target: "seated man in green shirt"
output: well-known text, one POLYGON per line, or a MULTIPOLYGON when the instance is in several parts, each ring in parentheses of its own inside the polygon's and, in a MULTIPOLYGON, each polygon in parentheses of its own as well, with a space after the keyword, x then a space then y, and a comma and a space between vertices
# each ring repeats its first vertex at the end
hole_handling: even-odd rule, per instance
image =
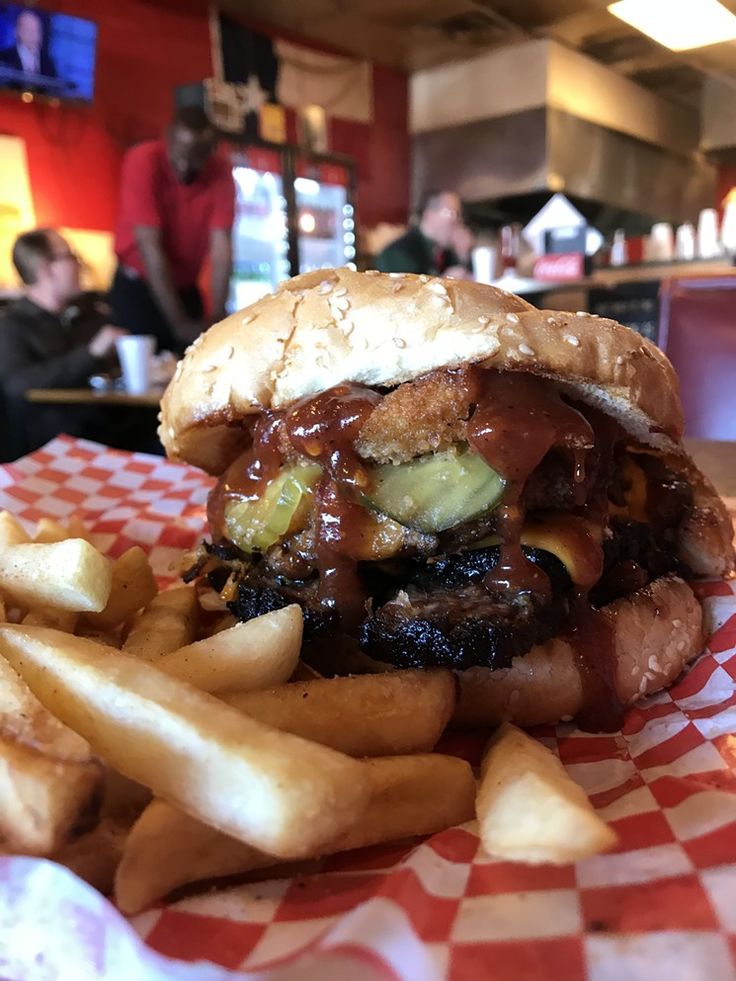
POLYGON ((469 248, 467 255, 458 255, 454 246, 457 241, 468 241, 468 236, 458 235, 465 230, 462 220, 462 205, 457 193, 450 191, 430 191, 423 196, 418 213, 419 219, 403 236, 391 243, 377 255, 375 267, 380 271, 452 276, 459 278, 468 278, 469 248))

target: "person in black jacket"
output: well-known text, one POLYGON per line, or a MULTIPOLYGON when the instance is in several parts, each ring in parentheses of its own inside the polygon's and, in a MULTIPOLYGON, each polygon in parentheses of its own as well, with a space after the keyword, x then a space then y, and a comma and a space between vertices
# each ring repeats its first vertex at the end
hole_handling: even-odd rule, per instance
POLYGON ((461 278, 469 278, 469 247, 463 256, 457 246, 465 241, 461 200, 455 191, 428 191, 423 195, 418 211, 418 221, 403 236, 391 243, 377 255, 375 266, 380 271, 385 272, 439 275, 461 278))
POLYGON ((114 363, 116 339, 126 332, 105 322, 104 313, 71 305, 71 301, 81 293, 79 259, 61 235, 51 229, 38 229, 21 235, 13 246, 13 262, 24 285, 23 296, 0 311, 0 386, 4 398, 6 446, 3 451, 6 458, 12 459, 44 443, 62 431, 91 438, 99 437, 100 410, 93 408, 30 404, 25 400, 26 391, 31 388, 58 388, 86 386, 89 377, 110 367, 114 363))

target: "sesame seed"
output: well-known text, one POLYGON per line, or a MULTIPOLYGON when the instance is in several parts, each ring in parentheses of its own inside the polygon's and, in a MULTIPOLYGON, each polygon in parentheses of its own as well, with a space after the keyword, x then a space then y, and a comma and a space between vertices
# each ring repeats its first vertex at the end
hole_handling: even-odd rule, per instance
POLYGON ((224 351, 224 357, 227 359, 231 359, 234 354, 234 345, 228 345, 224 351))
POLYGON ((585 311, 577 311, 576 314, 577 317, 584 317, 590 315, 585 311))
POLYGON ((316 292, 321 295, 329 294, 332 290, 332 284, 328 281, 322 281, 317 288, 316 292))
POLYGON ((678 619, 673 619, 672 623, 673 627, 678 628, 682 626, 682 620, 678 619))
POLYGON ((333 306, 338 310, 343 312, 348 310, 350 308, 350 304, 349 300, 345 297, 341 296, 333 301, 333 306))
POLYGON ((442 282, 438 280, 436 280, 428 284, 428 289, 437 294, 443 297, 447 296, 447 292, 446 288, 442 282))
POLYGON ((316 363, 319 368, 326 369, 328 368, 328 363, 326 359, 322 356, 318 356, 316 359, 316 363))
POLYGON ((336 298, 348 295, 347 294, 347 287, 340 287, 334 290, 334 294, 333 294, 336 298))
POLYGON ((365 270, 365 275, 368 276, 378 276, 382 274, 377 270, 373 269, 368 269, 370 270, 365 270))
POLYGON ((482 315, 477 318, 479 323, 484 326, 488 324, 490 322, 490 318, 488 316, 482 315))
POLYGON ((506 316, 507 321, 511 323, 516 324, 520 322, 520 319, 518 315, 514 313, 508 313, 506 316))
POLYGON ((564 340, 569 344, 575 347, 577 347, 581 344, 577 336, 569 334, 564 335, 564 340))
POLYGON ((621 355, 620 355, 616 357, 616 365, 620 365, 624 364, 625 360, 625 358, 621 355))
POLYGON ((396 279, 400 279, 405 278, 407 274, 398 272, 391 272, 388 274, 390 278, 396 279))
POLYGON ((217 365, 213 364, 212 364, 205 366, 203 370, 204 373, 208 373, 213 371, 217 369, 217 365))
POLYGON ((500 332, 502 335, 507 336, 513 336, 514 332, 512 328, 508 327, 503 327, 500 332))
POLYGON ((407 347, 407 342, 402 338, 398 337, 394 337, 393 342, 396 347, 400 349, 407 347))
POLYGON ((349 337, 353 332, 356 326, 350 321, 342 321, 341 327, 343 332, 346 337, 349 337))
POLYGON ((661 671, 661 667, 659 661, 655 655, 651 655, 648 660, 648 666, 651 671, 657 672, 661 671))
POLYGON ((519 353, 530 357, 535 357, 535 351, 525 343, 523 343, 518 346, 519 353))
POLYGON ((247 314, 241 318, 241 326, 245 326, 252 322, 255 318, 255 314, 247 314))
POLYGON ((552 317, 548 317, 547 319, 547 323, 554 326, 557 323, 556 318, 552 317))
POLYGON ((404 284, 400 282, 396 282, 391 285, 391 289, 392 293, 397 293, 401 290, 403 289, 404 284))

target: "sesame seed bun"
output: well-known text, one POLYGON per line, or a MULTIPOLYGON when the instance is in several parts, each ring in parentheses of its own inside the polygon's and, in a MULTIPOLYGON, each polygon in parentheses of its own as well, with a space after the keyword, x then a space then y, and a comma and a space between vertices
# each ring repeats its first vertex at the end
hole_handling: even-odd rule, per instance
POLYGON ((359 273, 344 268, 306 273, 287 282, 279 290, 210 328, 189 348, 162 400, 160 436, 169 458, 188 461, 212 473, 219 473, 244 446, 245 433, 236 426, 241 419, 270 408, 279 409, 345 381, 389 388, 439 368, 472 363, 507 371, 530 371, 556 380, 577 396, 617 417, 631 434, 644 443, 662 449, 675 449, 684 425, 673 366, 656 346, 616 322, 587 315, 541 311, 510 293, 478 283, 401 274, 359 273))

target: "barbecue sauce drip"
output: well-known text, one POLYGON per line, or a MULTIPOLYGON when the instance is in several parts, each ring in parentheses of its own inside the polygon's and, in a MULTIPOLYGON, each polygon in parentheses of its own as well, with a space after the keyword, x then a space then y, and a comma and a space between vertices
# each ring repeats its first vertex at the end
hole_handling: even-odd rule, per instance
POLYGON ((548 576, 524 556, 519 542, 525 515, 522 498, 525 482, 551 448, 560 447, 570 452, 574 469, 574 482, 582 486, 585 476, 585 452, 594 446, 593 431, 585 418, 575 409, 563 401, 547 381, 525 373, 504 373, 485 371, 475 375, 477 407, 468 424, 468 441, 490 466, 508 481, 503 503, 498 512, 497 532, 502 542, 498 565, 485 576, 484 583, 488 589, 532 591, 548 596, 550 592, 548 576))
POLYGON ((208 497, 207 511, 208 521, 214 536, 219 540, 225 537, 224 522, 224 510, 230 498, 254 500, 261 496, 267 484, 277 475, 282 464, 279 433, 282 417, 281 413, 266 411, 254 422, 251 430, 252 446, 235 459, 226 470, 208 497))
POLYGON ((616 674, 617 668, 613 624, 604 613, 593 608, 588 599, 588 591, 580 589, 575 592, 570 611, 568 638, 575 652, 582 682, 582 704, 576 718, 577 723, 583 731, 602 732, 612 732, 620 730, 623 724, 624 707, 617 693, 616 674))
POLYGON ((342 627, 348 631, 355 630, 365 615, 365 606, 369 594, 361 579, 354 555, 359 552, 362 541, 370 532, 376 519, 363 507, 352 499, 352 492, 367 488, 370 482, 369 474, 354 448, 359 432, 370 414, 381 399, 379 394, 361 386, 342 384, 314 398, 302 401, 293 408, 285 420, 286 433, 293 447, 323 465, 324 474, 317 491, 318 532, 316 539, 316 562, 319 572, 318 596, 321 604, 337 613, 342 627))

